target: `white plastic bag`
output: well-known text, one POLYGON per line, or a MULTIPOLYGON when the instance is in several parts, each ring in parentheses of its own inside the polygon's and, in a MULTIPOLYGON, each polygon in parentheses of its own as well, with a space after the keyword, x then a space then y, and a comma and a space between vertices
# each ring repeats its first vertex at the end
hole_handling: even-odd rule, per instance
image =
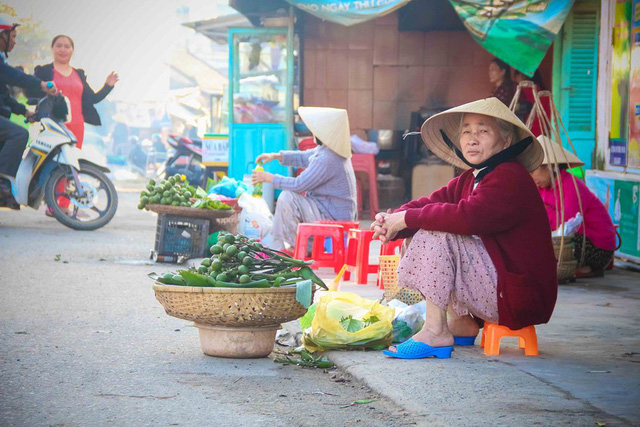
POLYGON ((246 237, 262 241, 270 232, 273 225, 273 216, 267 204, 263 198, 257 197, 244 193, 238 198, 238 205, 243 209, 239 216, 238 232, 246 237))
POLYGON ((562 225, 552 232, 552 237, 557 237, 562 236, 564 230, 564 236, 571 236, 575 234, 579 228, 583 221, 582 215, 579 211, 574 217, 568 220, 564 223, 564 227, 562 225))
POLYGON ((391 300, 388 305, 396 309, 395 317, 392 323, 393 327, 393 343, 400 343, 406 341, 422 329, 425 321, 426 309, 426 303, 425 301, 409 306, 398 301, 398 303, 393 302, 398 300, 391 300))

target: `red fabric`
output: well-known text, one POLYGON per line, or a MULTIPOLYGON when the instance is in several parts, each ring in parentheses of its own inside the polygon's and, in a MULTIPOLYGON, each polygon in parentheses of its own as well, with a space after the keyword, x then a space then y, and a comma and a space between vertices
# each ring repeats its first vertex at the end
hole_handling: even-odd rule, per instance
POLYGON ((497 98, 507 106, 509 106, 512 100, 515 95, 517 87, 516 83, 512 81, 504 81, 501 85, 495 88, 492 94, 492 96, 497 98))
MULTIPOLYGON (((532 110, 535 100, 532 88, 525 87, 521 89, 521 94, 520 101, 525 103, 527 110, 521 119, 525 124, 532 110)), ((539 114, 536 114, 536 117, 530 127, 530 129, 534 136, 540 136, 542 133, 542 126, 540 120, 539 114)), ((549 97, 542 97, 541 100, 542 107, 549 119, 551 114, 550 99, 549 97)), ((540 91, 541 89, 538 85, 536 90, 540 91)))
POLYGON ((405 204, 397 211, 406 211, 405 221, 408 229, 398 234, 397 238, 408 238, 420 229, 446 232, 464 235, 478 235, 482 240, 498 272, 498 307, 500 324, 515 329, 548 322, 552 314, 557 296, 556 260, 551 239, 551 232, 545 209, 534 182, 527 171, 520 163, 513 161, 499 165, 491 172, 472 190, 474 177, 470 169, 431 195, 405 204))
POLYGON ((53 80, 57 88, 65 97, 69 99, 71 120, 66 123, 67 128, 73 133, 77 140, 76 146, 79 150, 82 146, 84 134, 84 119, 82 109, 82 96, 84 88, 81 79, 74 68, 72 72, 69 76, 65 76, 54 69, 54 75, 53 80))
MULTIPOLYGON (((571 219, 581 210, 576 193, 576 184, 580 197, 584 214, 583 218, 584 224, 577 230, 581 234, 585 233, 586 225, 586 237, 597 247, 604 250, 616 250, 616 234, 612 220, 604 204, 593 194, 582 180, 575 178, 575 182, 566 170, 560 172, 563 190, 564 208, 564 221, 571 219)), ((559 197, 559 191, 554 192, 553 187, 547 188, 538 188, 546 209, 551 228, 555 229, 559 227, 561 221, 559 197)))

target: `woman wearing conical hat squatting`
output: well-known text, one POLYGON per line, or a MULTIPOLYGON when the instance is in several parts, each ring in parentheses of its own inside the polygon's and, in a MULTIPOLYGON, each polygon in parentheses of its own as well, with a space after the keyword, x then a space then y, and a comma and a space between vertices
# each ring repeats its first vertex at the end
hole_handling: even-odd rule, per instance
POLYGON ((343 109, 314 107, 300 107, 297 112, 315 137, 318 147, 305 151, 281 151, 277 153, 265 153, 257 157, 256 162, 261 161, 265 163, 276 160, 285 166, 306 168, 298 177, 288 177, 255 170, 252 177, 253 183, 272 182, 275 189, 283 190, 278 199, 272 231, 273 239, 272 248, 277 250, 294 248, 298 224, 314 222, 320 220, 353 221, 357 220, 356 182, 351 160, 351 148, 349 124, 347 111, 343 109))
POLYGON ((559 144, 544 136, 537 137, 544 148, 545 156, 541 166, 531 174, 538 188, 546 209, 551 228, 555 230, 562 225, 561 209, 564 209, 564 221, 574 218, 580 210, 582 204, 583 223, 579 228, 574 239, 574 257, 579 263, 582 259, 582 247, 585 242, 584 262, 576 272, 577 277, 598 276, 603 274, 604 269, 610 262, 613 256, 616 245, 616 233, 612 220, 603 203, 591 192, 583 181, 572 177, 567 170, 584 164, 577 156, 566 150, 559 144), (562 188, 562 205, 560 201, 560 184, 562 188))
POLYGON ((425 327, 410 340, 384 351, 390 357, 411 359, 432 357, 450 358, 454 345, 473 345, 483 320, 516 329, 548 322, 552 314, 557 296, 556 260, 551 239, 551 231, 543 203, 530 173, 541 164, 544 154, 540 144, 523 123, 498 98, 488 98, 463 105, 432 116, 423 125, 421 131, 423 141, 432 152, 451 164, 468 170, 431 195, 407 203, 392 213, 379 213, 371 227, 383 242, 405 237, 404 253, 398 268, 398 285, 422 292, 427 304, 425 327))

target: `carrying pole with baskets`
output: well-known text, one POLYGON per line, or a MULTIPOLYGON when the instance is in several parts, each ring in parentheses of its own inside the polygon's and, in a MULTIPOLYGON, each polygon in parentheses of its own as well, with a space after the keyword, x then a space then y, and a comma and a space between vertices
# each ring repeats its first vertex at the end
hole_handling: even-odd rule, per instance
MULTIPOLYGON (((561 225, 561 236, 553 237, 553 244, 557 261, 558 281, 574 280, 576 268, 584 263, 586 234, 585 230, 586 226, 583 221, 582 250, 579 263, 573 256, 574 242, 565 242, 565 233, 564 226, 566 222, 562 179, 560 165, 569 164, 569 160, 563 150, 554 150, 552 144, 562 144, 561 132, 565 137, 573 153, 577 156, 575 148, 557 110, 550 91, 538 91, 536 84, 531 81, 521 81, 519 85, 509 107, 515 113, 522 94, 522 89, 531 89, 534 99, 534 104, 525 124, 530 129, 537 118, 541 128, 541 135, 535 135, 544 146, 544 150, 549 157, 549 166, 551 170, 551 183, 556 204, 560 209, 556 211, 556 223, 561 225), (545 110, 542 100, 547 98, 549 107, 549 113, 545 110), (562 158, 558 157, 558 152, 562 153, 562 158)), ((577 183, 578 178, 570 174, 573 185, 577 196, 580 213, 584 219, 584 211, 577 183)))

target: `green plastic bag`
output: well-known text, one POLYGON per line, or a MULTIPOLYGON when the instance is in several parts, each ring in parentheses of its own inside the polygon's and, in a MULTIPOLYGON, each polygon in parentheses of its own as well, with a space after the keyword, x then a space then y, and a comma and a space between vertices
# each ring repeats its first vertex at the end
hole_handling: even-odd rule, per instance
POLYGON ((315 315, 309 311, 301 321, 302 326, 308 325, 309 317, 312 317, 311 326, 303 329, 303 345, 309 352, 322 351, 330 349, 365 349, 382 348, 390 345, 392 341, 392 324, 395 314, 394 308, 382 306, 376 301, 364 299, 356 294, 347 292, 329 292, 321 297, 315 306, 315 315))

